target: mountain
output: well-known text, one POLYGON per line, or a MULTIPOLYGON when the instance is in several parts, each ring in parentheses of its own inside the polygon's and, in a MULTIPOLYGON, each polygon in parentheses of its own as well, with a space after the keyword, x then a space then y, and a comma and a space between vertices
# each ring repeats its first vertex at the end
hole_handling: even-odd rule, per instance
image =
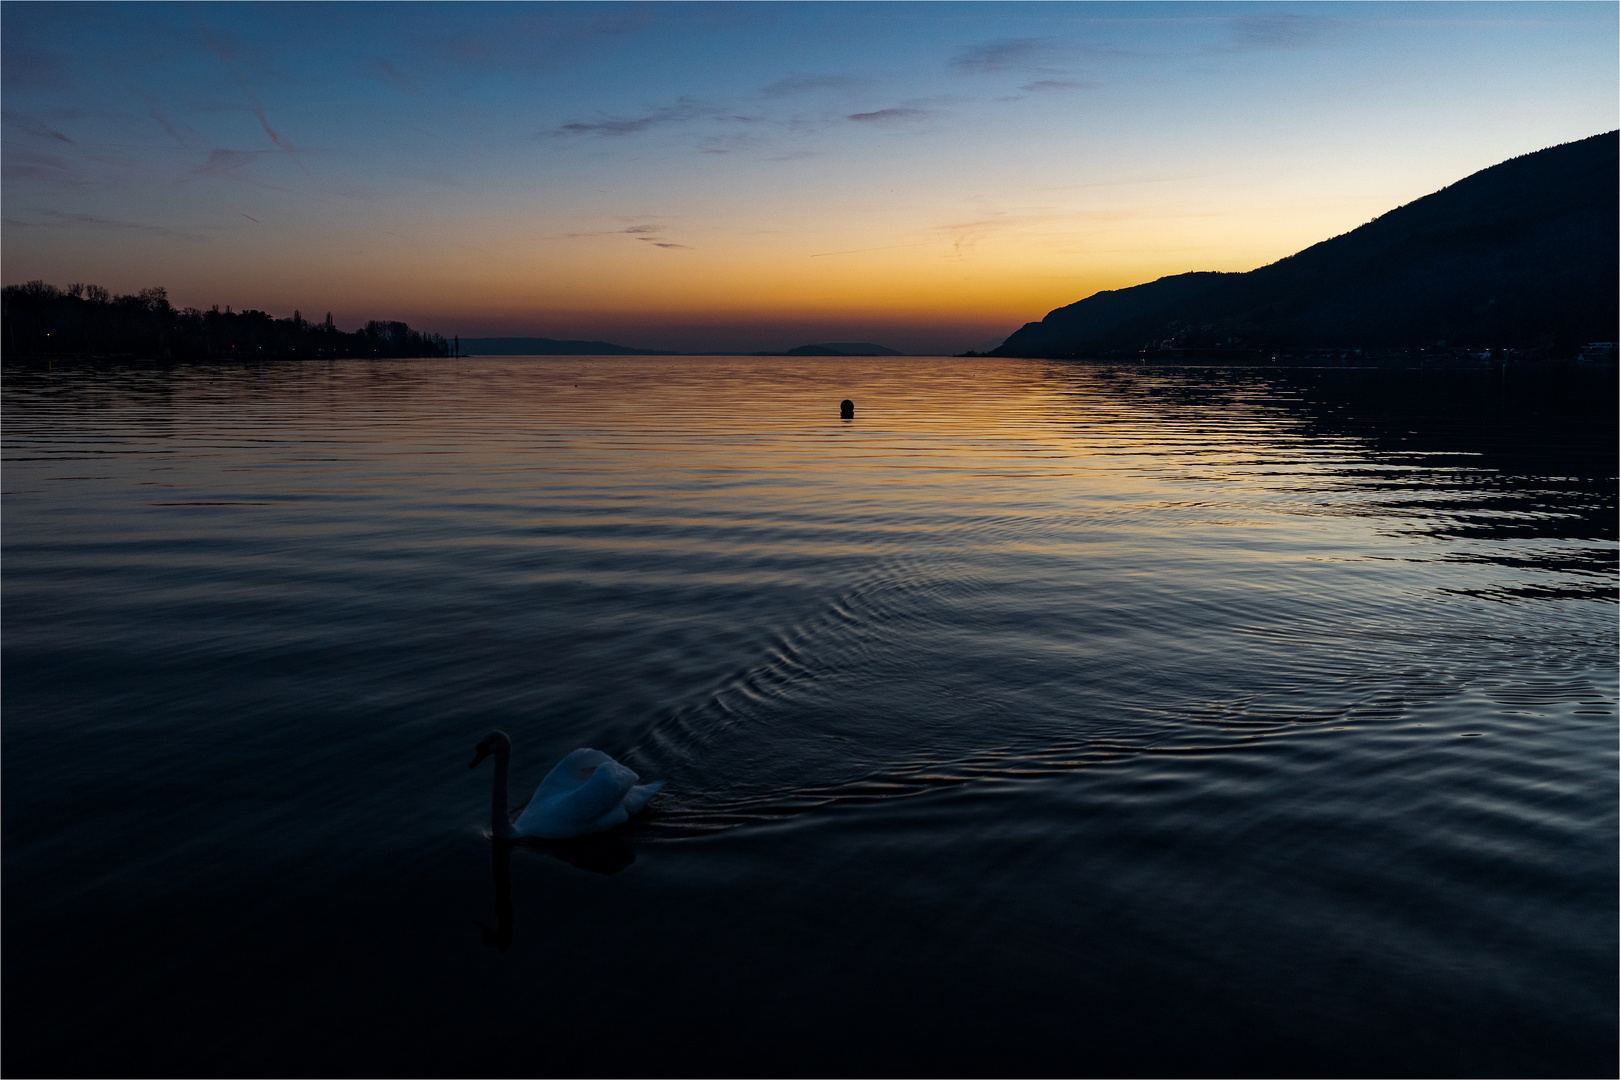
POLYGON ((901 356, 899 352, 877 344, 862 342, 856 343, 831 343, 804 345, 789 350, 783 355, 796 356, 901 356))
POLYGON ((1620 217, 1620 132, 1610 132, 1511 159, 1389 212, 1365 225, 1249 273, 1190 272, 1121 290, 1105 291, 1051 312, 1039 322, 1026 324, 989 356, 1064 357, 1154 353, 1169 350, 1471 346, 1540 349, 1567 355, 1583 341, 1616 340, 1620 217))
POLYGON ((633 348, 600 341, 557 340, 546 338, 511 337, 469 338, 459 340, 461 352, 468 355, 679 355, 668 351, 633 348))

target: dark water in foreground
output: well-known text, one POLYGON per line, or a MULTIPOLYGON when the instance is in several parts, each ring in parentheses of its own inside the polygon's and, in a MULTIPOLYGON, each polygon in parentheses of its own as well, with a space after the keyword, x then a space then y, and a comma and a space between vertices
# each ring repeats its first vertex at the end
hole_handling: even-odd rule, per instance
POLYGON ((4 1068, 8 1075, 944 1074, 1613 1075, 1616 1037, 1615 382, 1612 373, 1189 370, 974 359, 505 359, 6 372, 4 402, 4 1068), (496 726, 514 736, 514 783, 525 793, 567 749, 591 744, 670 784, 647 820, 597 843, 495 850, 484 836, 490 773, 467 771, 474 742, 496 726))

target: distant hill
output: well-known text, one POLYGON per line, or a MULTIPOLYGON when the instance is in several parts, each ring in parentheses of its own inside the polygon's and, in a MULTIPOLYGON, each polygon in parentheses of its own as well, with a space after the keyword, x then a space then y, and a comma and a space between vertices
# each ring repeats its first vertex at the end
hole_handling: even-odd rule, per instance
POLYGON ((1088 297, 1022 327, 989 355, 1028 357, 1098 356, 1212 349, 1474 346, 1540 349, 1569 356, 1584 341, 1616 341, 1620 284, 1620 132, 1611 132, 1510 159, 1390 212, 1365 225, 1249 273, 1193 272, 1088 297))
POLYGON ((679 355, 670 351, 633 348, 600 341, 559 340, 546 338, 516 337, 497 337, 493 338, 465 338, 460 340, 461 352, 472 355, 679 355))
POLYGON ((788 350, 784 355, 795 356, 898 356, 903 354, 883 346, 871 343, 859 342, 855 343, 832 343, 805 345, 788 350))

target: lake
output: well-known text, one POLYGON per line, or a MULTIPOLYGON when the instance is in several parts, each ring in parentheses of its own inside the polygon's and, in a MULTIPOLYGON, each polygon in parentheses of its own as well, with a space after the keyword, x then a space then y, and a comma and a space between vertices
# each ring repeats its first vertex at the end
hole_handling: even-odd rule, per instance
POLYGON ((1612 369, 1433 371, 1171 367, 949 358, 505 357, 201 366, 7 366, 4 417, 4 1071, 10 1075, 1614 1075, 1616 1068, 1616 380, 1612 369), (490 765, 469 771, 474 744, 494 728, 511 734, 517 801, 571 748, 593 745, 667 786, 642 819, 592 841, 506 845, 488 840, 490 765))

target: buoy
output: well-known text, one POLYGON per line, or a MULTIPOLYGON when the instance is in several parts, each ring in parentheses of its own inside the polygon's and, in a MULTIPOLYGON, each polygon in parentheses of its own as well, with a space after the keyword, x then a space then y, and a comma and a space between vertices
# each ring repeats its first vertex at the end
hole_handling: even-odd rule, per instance
POLYGON ((844 419, 853 419, 854 415, 854 404, 852 400, 846 399, 840 402, 840 416, 844 419))

